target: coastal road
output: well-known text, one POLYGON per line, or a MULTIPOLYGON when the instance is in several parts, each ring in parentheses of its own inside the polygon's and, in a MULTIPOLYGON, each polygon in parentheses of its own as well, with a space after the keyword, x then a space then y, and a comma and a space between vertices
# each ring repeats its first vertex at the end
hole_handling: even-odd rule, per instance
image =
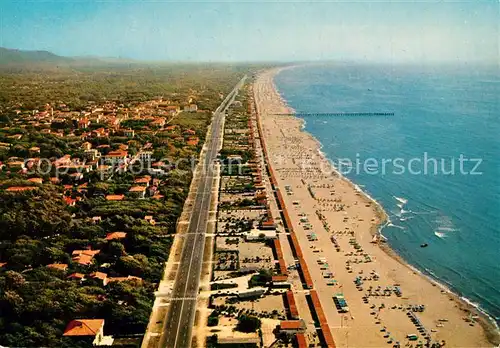
POLYGON ((231 104, 245 80, 245 75, 227 96, 214 113, 212 121, 210 134, 205 143, 206 152, 199 165, 200 174, 198 178, 198 185, 189 223, 187 233, 184 237, 184 242, 180 261, 171 297, 170 303, 159 346, 171 348, 185 348, 191 346, 191 337, 192 327, 194 323, 199 285, 202 267, 205 238, 208 222, 209 212, 213 194, 215 173, 212 168, 214 162, 220 149, 220 140, 223 135, 222 124, 226 110, 231 104))

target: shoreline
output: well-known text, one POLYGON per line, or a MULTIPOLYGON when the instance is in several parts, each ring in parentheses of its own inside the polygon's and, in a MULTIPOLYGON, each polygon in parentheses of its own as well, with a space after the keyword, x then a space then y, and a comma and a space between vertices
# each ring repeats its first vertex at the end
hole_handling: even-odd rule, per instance
POLYGON ((299 67, 297 65, 266 70, 271 73, 272 87, 279 97, 279 101, 290 113, 289 117, 295 119, 299 124, 299 131, 305 136, 311 139, 316 145, 316 150, 321 160, 327 162, 330 166, 336 177, 346 183, 361 196, 364 201, 373 204, 374 210, 378 220, 373 226, 370 232, 372 236, 376 235, 384 241, 377 243, 378 247, 387 255, 416 274, 429 283, 445 292, 457 305, 461 310, 479 316, 476 320, 483 330, 489 342, 494 345, 500 344, 500 330, 496 322, 492 316, 481 308, 478 304, 474 304, 471 300, 455 291, 441 282, 438 278, 419 269, 408 262, 391 247, 387 239, 382 233, 384 228, 391 221, 382 204, 375 199, 356 183, 339 172, 325 153, 321 150, 323 146, 319 140, 306 130, 306 121, 294 115, 295 110, 289 106, 287 101, 278 89, 274 79, 282 71, 299 67))

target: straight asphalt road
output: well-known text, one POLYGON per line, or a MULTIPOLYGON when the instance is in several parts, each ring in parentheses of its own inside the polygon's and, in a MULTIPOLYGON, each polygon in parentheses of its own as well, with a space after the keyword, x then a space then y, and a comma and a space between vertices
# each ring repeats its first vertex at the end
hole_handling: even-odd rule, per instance
POLYGON ((213 114, 210 136, 206 141, 206 151, 204 160, 200 163, 203 167, 199 168, 200 174, 195 199, 188 227, 187 233, 184 237, 184 243, 170 302, 167 316, 159 346, 171 348, 188 348, 191 344, 192 327, 194 323, 200 278, 202 267, 205 238, 213 192, 213 184, 215 176, 213 165, 220 148, 220 140, 222 133, 221 124, 227 109, 234 99, 247 76, 244 76, 213 114))

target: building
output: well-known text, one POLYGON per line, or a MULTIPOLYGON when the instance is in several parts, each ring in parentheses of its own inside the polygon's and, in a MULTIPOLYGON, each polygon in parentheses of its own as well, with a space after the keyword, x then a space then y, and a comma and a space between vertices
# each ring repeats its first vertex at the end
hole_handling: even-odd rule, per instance
POLYGON ((199 143, 199 138, 194 136, 191 136, 187 138, 186 144, 189 146, 197 146, 199 143))
POLYGON ((187 112, 195 112, 199 109, 198 108, 196 104, 191 104, 184 106, 184 111, 187 112))
POLYGON ((219 334, 217 338, 217 345, 222 347, 227 346, 235 347, 239 346, 252 347, 259 347, 260 343, 260 339, 256 334, 252 335, 248 334, 243 337, 227 336, 223 336, 219 334))
POLYGON ((72 253, 72 260, 77 263, 81 265, 87 266, 91 264, 92 264, 94 256, 100 252, 100 250, 74 250, 72 253))
POLYGON ((81 129, 87 129, 91 122, 88 118, 80 118, 82 119, 78 120, 78 128, 81 129))
POLYGON ((97 160, 101 156, 100 152, 96 149, 86 149, 88 150, 84 150, 83 157, 91 161, 97 160))
POLYGON ((135 135, 135 131, 131 129, 126 129, 125 131, 124 129, 124 134, 126 137, 133 138, 135 135))
POLYGON ((117 150, 119 151, 110 151, 106 156, 105 154, 104 159, 105 163, 112 165, 121 164, 119 163, 124 163, 128 155, 127 151, 117 150))
POLYGON ((165 119, 163 118, 155 118, 154 120, 150 122, 151 127, 152 126, 159 127, 164 127, 165 123, 165 119))
POLYGON ((308 348, 309 346, 305 337, 305 334, 303 333, 297 333, 295 336, 295 337, 297 348, 308 348))
POLYGON ((255 228, 251 230, 245 235, 245 240, 249 241, 256 240, 270 240, 275 239, 277 238, 277 234, 276 230, 269 230, 255 229, 255 228))
POLYGON ((118 240, 126 238, 127 233, 123 232, 111 232, 113 233, 108 233, 105 238, 108 241, 114 240, 118 240))
POLYGON ((38 184, 43 184, 43 178, 29 178, 28 181, 38 184))
POLYGON ((92 148, 92 144, 89 142, 84 142, 81 146, 81 147, 84 151, 86 150, 90 150, 92 148))
POLYGON ((292 286, 291 285, 288 281, 288 276, 285 274, 281 275, 273 275, 271 280, 273 289, 274 288, 289 288, 292 286))
POLYGON ((123 200, 125 196, 122 194, 118 194, 120 195, 106 195, 105 199, 109 201, 119 201, 123 200))
POLYGON ((267 215, 264 219, 260 221, 259 226, 260 229, 263 230, 274 230, 276 229, 276 225, 274 221, 274 220, 270 214, 267 214, 267 215))
POLYGON ((97 271, 97 272, 90 273, 89 277, 92 279, 98 279, 102 281, 104 285, 104 282, 105 284, 107 278, 107 274, 102 272, 97 271))
POLYGON ((21 192, 34 190, 38 188, 39 187, 33 186, 26 186, 22 187, 18 186, 11 186, 6 189, 7 192, 21 192))
POLYGON ((166 107, 166 109, 167 113, 173 116, 177 115, 181 110, 179 105, 170 105, 166 107))
POLYGON ((134 181, 134 183, 139 185, 143 185, 147 187, 149 187, 151 179, 151 176, 148 175, 143 177, 137 178, 134 181))
POLYGON ((104 319, 76 319, 69 322, 64 331, 63 336, 72 337, 82 338, 86 337, 93 338, 92 343, 95 346, 111 346, 113 342, 113 338, 109 336, 104 336, 104 319))
POLYGON ((81 282, 82 281, 85 279, 85 275, 81 273, 73 273, 71 274, 66 278, 72 280, 77 280, 81 282))
POLYGON ((145 198, 146 189, 148 189, 144 186, 134 186, 130 188, 129 193, 131 197, 138 198, 145 198))
POLYGON ((286 300, 288 312, 289 317, 296 320, 299 319, 299 315, 296 304, 292 289, 286 292, 286 300))
POLYGON ((306 326, 303 320, 289 320, 285 321, 281 321, 279 325, 279 332, 282 333, 291 334, 295 334, 300 332, 304 332, 306 328, 306 326))
MULTIPOLYGON (((237 294, 239 298, 244 298, 259 297, 263 295, 266 291, 268 289, 261 287, 253 287, 255 288, 244 289, 246 290, 241 290, 237 291, 237 294)), ((229 289, 227 290, 232 290, 230 289, 229 289)))
POLYGON ((152 151, 140 151, 138 154, 138 159, 143 163, 151 163, 151 160, 153 153, 152 151))

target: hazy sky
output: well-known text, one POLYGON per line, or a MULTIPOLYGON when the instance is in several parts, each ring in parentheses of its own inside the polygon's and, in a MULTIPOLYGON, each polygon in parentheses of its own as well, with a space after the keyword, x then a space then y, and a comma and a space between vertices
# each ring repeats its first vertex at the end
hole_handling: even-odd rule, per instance
POLYGON ((228 61, 283 60, 310 60, 329 59, 403 62, 444 61, 480 61, 499 62, 499 4, 497 0, 447 3, 439 2, 307 2, 303 1, 245 2, 199 1, 195 2, 151 1, 74 1, 44 1, 0 0, 0 46, 12 48, 48 50, 65 56, 90 55, 155 60, 228 61))

